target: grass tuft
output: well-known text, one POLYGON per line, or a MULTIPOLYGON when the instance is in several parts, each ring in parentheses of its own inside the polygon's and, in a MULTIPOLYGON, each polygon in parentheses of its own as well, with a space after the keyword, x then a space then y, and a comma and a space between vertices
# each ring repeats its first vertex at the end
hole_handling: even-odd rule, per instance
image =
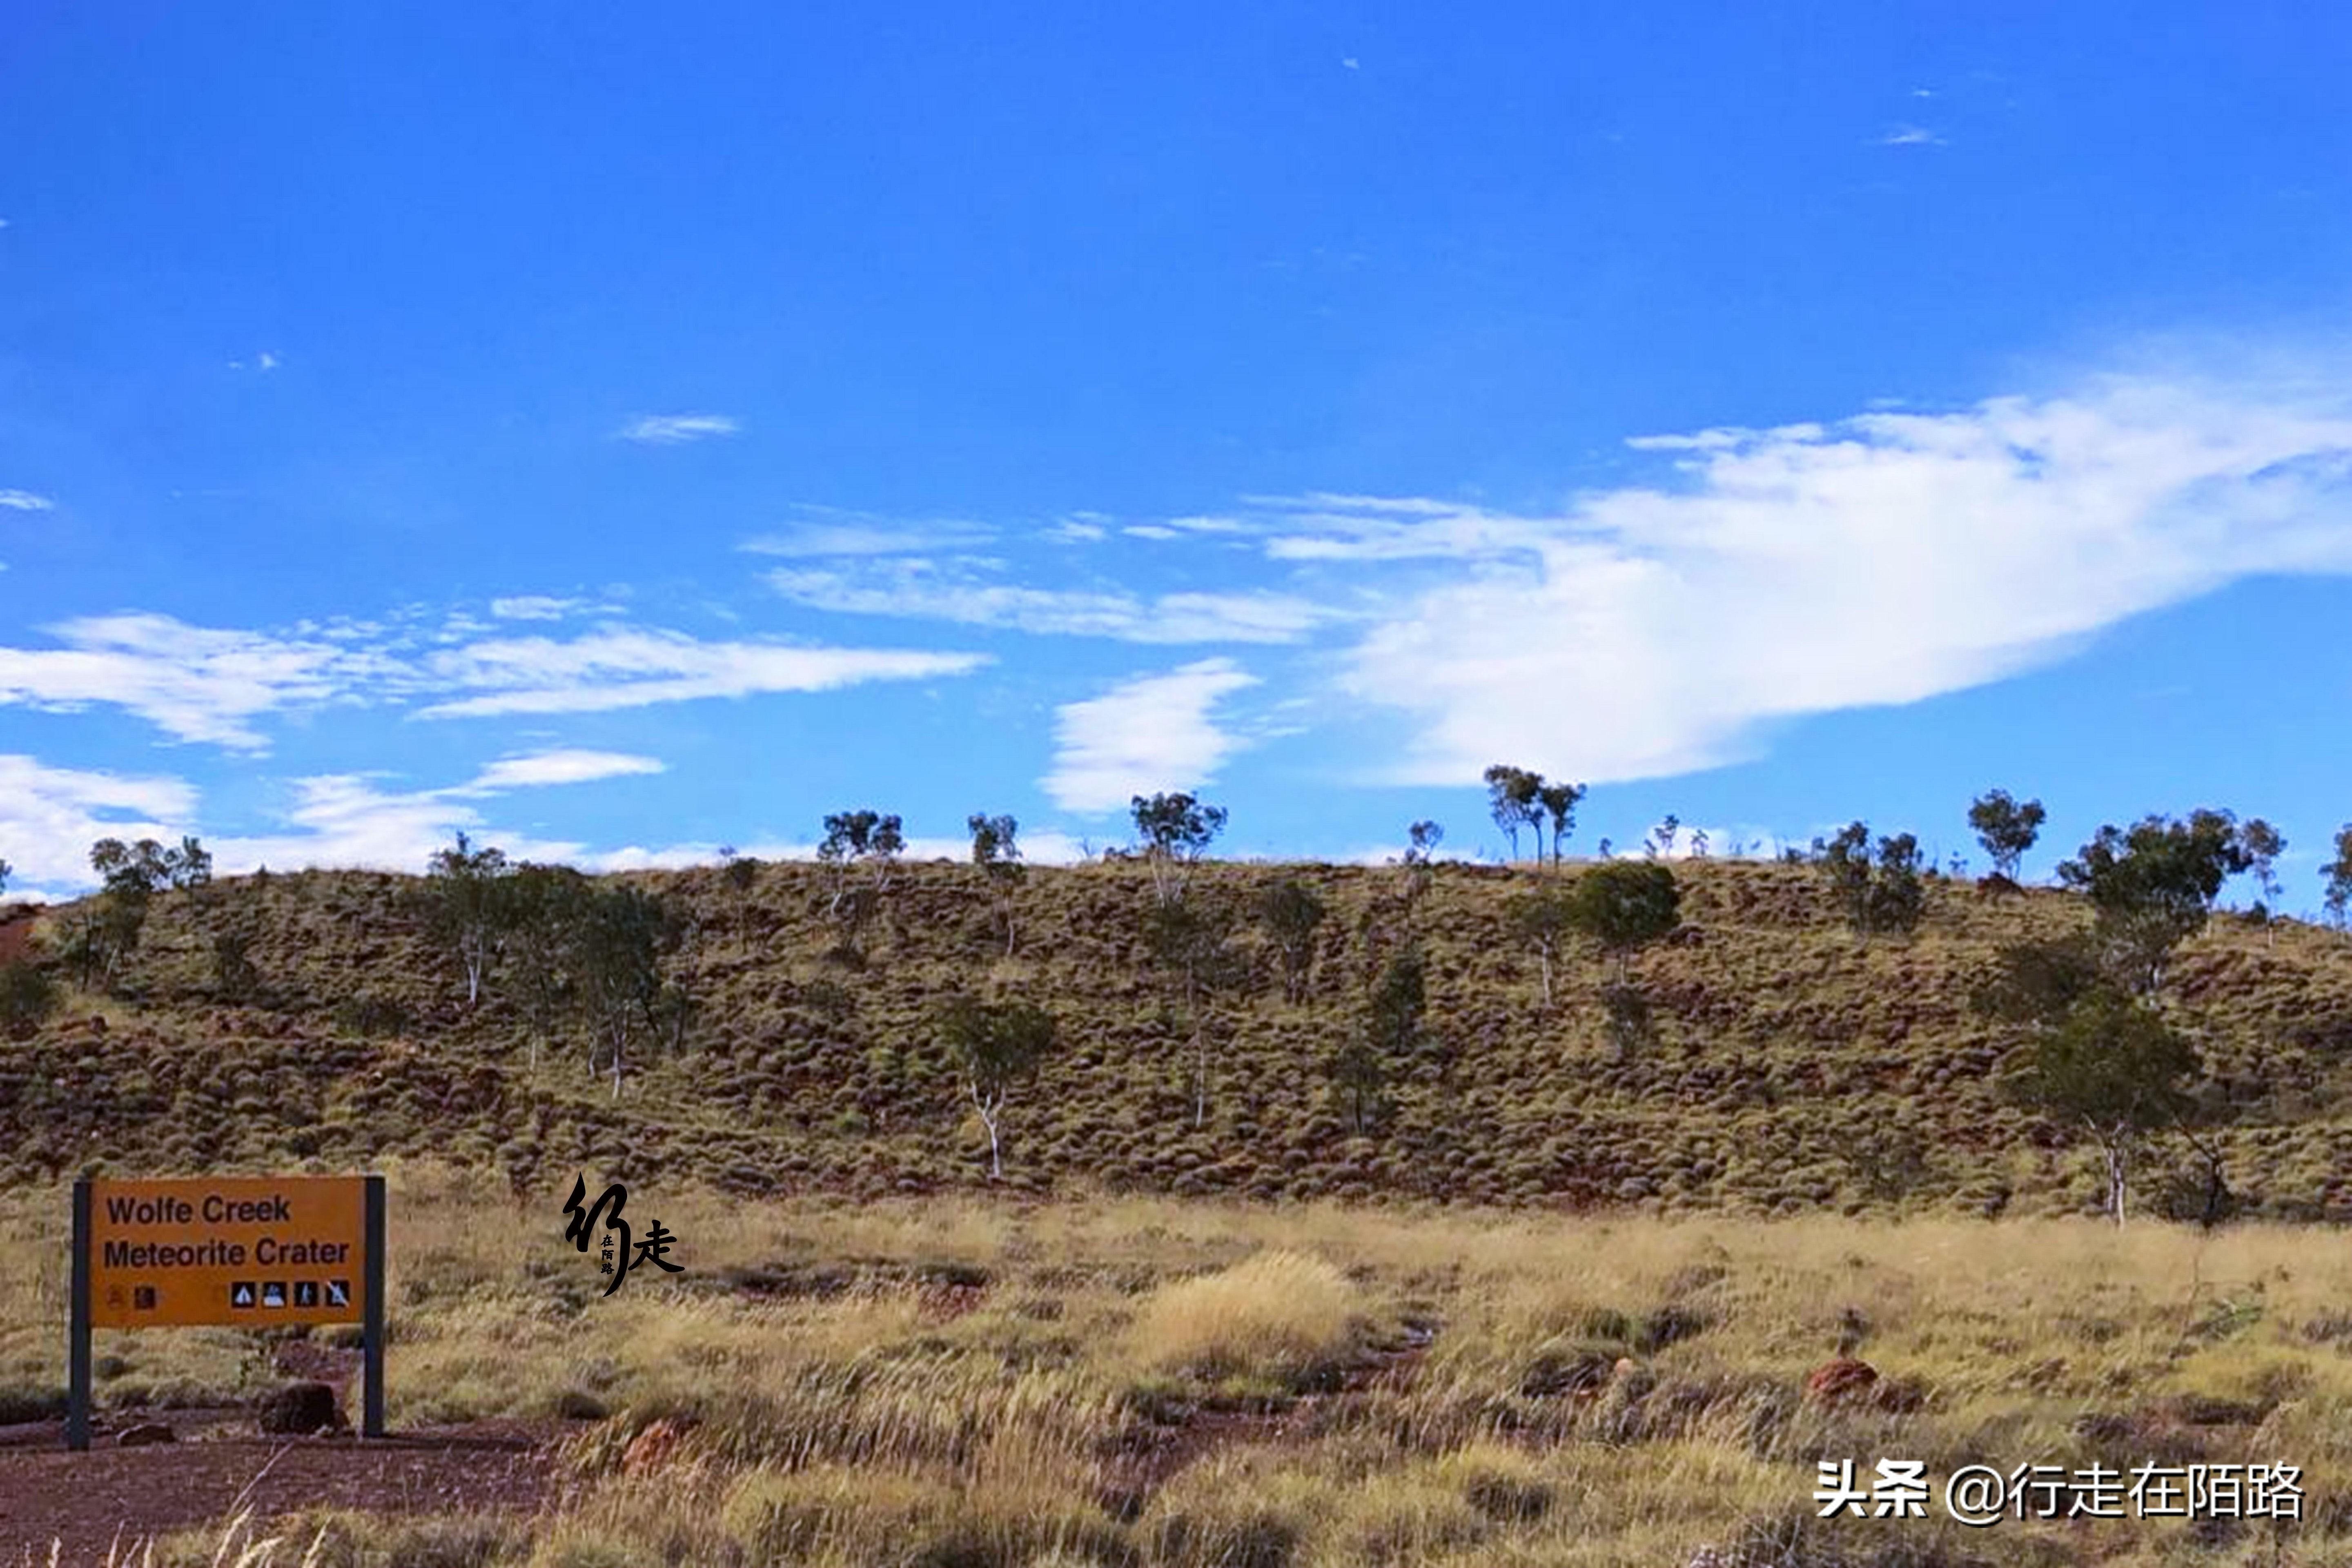
POLYGON ((1145 1302, 1131 1336, 1136 1360, 1148 1368, 1201 1378, 1258 1377, 1297 1387, 1341 1360, 1356 1346, 1364 1322, 1364 1303, 1359 1288, 1338 1268, 1320 1258, 1286 1249, 1260 1253, 1220 1272, 1164 1287, 1145 1302))

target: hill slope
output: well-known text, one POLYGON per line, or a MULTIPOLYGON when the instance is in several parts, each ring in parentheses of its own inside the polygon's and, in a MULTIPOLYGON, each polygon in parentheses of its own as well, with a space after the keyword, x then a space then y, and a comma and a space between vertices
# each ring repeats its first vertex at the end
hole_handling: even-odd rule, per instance
MULTIPOLYGON (((1057 1014, 1064 1047, 1007 1112, 1006 1185, 1250 1195, 1793 1208, 1906 1200, 1970 1207, 2080 1208, 2096 1198, 2089 1161, 1993 1092, 2002 1043, 1967 1010, 1967 992, 1999 945, 2087 923, 2074 896, 2042 889, 2000 899, 1937 879, 1916 937, 1860 943, 1835 921, 1809 868, 1708 860, 1681 863, 1685 928, 1633 964, 1654 1009, 1653 1038, 1624 1053, 1605 1038, 1597 959, 1573 953, 1556 967, 1556 1005, 1543 1006, 1535 955, 1508 939, 1507 895, 1538 873, 1447 865, 1409 919, 1427 960, 1431 1053, 1376 1135, 1357 1137, 1333 1103, 1324 1064, 1360 1022, 1368 982, 1406 926, 1396 872, 1354 867, 1212 865, 1195 870, 1192 898, 1244 912, 1275 879, 1298 875, 1328 902, 1307 996, 1286 1004, 1273 947, 1245 921, 1246 982, 1213 1015, 1207 1125, 1194 1128, 1192 1031, 1145 963, 1149 875, 1131 863, 1033 870, 1018 895, 1020 952, 1005 959, 978 875, 947 862, 905 867, 857 964, 838 958, 818 868, 767 864, 740 888, 715 869, 631 878, 688 913, 695 931, 671 967, 700 1004, 681 1051, 638 1054, 618 1095, 586 1066, 587 1030, 575 1024, 536 1058, 507 973, 495 972, 478 1007, 415 913, 419 879, 362 872, 272 875, 160 898, 122 998, 79 994, 28 1038, 0 1042, 0 1182, 53 1178, 95 1162, 125 1173, 310 1162, 351 1169, 388 1152, 435 1152, 503 1168, 520 1189, 692 1174, 740 1193, 928 1191, 986 1182, 981 1129, 932 1038, 932 1010, 958 987, 1031 996, 1057 1014), (210 931, 232 918, 252 930, 260 1005, 226 1006, 211 997, 210 931)), ((2168 991, 2238 1120, 2221 1137, 2230 1184, 2254 1212, 2295 1218, 2352 1218, 2352 947, 2325 931, 2221 916, 2180 953, 2168 991)), ((33 950, 54 949, 56 911, 36 924, 33 950)))

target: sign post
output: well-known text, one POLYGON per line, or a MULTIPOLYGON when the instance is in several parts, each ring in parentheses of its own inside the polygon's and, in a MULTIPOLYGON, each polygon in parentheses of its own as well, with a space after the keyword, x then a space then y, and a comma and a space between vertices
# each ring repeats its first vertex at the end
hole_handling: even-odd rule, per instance
POLYGON ((362 1325, 363 1436, 383 1436, 383 1271, 385 1202, 383 1178, 373 1175, 79 1180, 74 1188, 68 1445, 86 1451, 89 1437, 91 1329, 177 1325, 265 1327, 296 1323, 362 1325))
POLYGON ((68 1425, 68 1448, 81 1452, 89 1448, 91 1367, 89 1240, 91 1212, 90 1182, 78 1179, 73 1191, 70 1284, 69 1397, 68 1425))
POLYGON ((383 1436, 383 1374, 386 1192, 382 1174, 365 1176, 365 1245, 363 1267, 363 1405, 362 1437, 383 1436))

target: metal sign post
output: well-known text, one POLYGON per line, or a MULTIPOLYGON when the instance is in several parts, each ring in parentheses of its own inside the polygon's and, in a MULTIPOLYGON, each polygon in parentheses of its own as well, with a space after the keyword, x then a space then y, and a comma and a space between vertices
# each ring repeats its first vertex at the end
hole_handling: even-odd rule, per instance
POLYGON ((91 1209, 91 1183, 87 1179, 77 1179, 72 1194, 72 1252, 70 1276, 68 1445, 73 1451, 86 1451, 89 1446, 91 1364, 89 1241, 91 1209))
POLYGON ((365 1177, 364 1207, 365 1241, 363 1272, 363 1415, 361 1435, 368 1439, 383 1437, 383 1377, 386 1190, 383 1175, 365 1177))

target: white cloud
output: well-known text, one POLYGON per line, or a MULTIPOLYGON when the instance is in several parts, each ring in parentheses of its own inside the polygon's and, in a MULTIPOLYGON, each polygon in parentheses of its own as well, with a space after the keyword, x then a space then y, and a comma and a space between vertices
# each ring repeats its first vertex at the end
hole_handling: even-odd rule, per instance
POLYGON ((422 630, 405 612, 392 624, 306 622, 286 634, 191 626, 166 616, 130 615, 81 618, 46 628, 64 647, 35 649, 0 647, 0 703, 65 713, 104 704, 137 714, 177 739, 256 752, 268 748, 257 723, 263 717, 330 704, 428 700, 421 717, 595 711, 707 698, 828 689, 865 681, 963 674, 990 662, 986 655, 835 647, 759 641, 707 642, 667 630, 615 626, 564 642, 547 637, 478 637, 481 625, 461 618, 422 630))
POLYGON ((560 620, 583 607, 583 601, 542 595, 517 595, 491 600, 490 608, 493 617, 509 620, 560 620))
POLYGON ((1101 522, 1081 519, 1065 519, 1044 531, 1043 537, 1052 542, 1068 544, 1097 542, 1107 537, 1108 530, 1101 522))
POLYGON ((1158 542, 1171 541, 1182 537, 1181 533, 1174 528, 1158 524, 1137 524, 1125 527, 1121 531, 1129 537, 1158 542))
MULTIPOLYGON (((1679 823, 1672 848, 1659 849, 1655 858, 1677 861, 1701 858, 1758 860, 1776 860, 1788 841, 1771 833, 1753 827, 1741 828, 1679 823), (1702 855, 1700 835, 1706 837, 1702 855)), ((1650 859, 1654 839, 1663 827, 1663 821, 1635 834, 1624 843, 1610 839, 1611 859, 1650 859)), ((1570 858, 1599 855, 1599 839, 1580 850, 1572 842, 1564 851, 1570 858)))
POLYGON ((441 789, 398 791, 380 787, 381 774, 352 773, 312 776, 293 780, 294 803, 282 817, 295 831, 222 839, 215 847, 216 868, 224 874, 243 874, 263 865, 287 869, 311 867, 419 871, 459 830, 503 850, 509 859, 570 863, 593 870, 633 868, 641 864, 695 864, 694 858, 641 859, 648 852, 633 849, 592 855, 578 842, 540 839, 498 828, 473 802, 515 790, 567 785, 665 772, 664 763, 651 757, 583 750, 553 750, 503 758, 490 763, 467 784, 441 789))
POLYGON ((912 522, 894 521, 808 507, 826 519, 746 542, 740 548, 746 552, 792 558, 904 554, 972 547, 992 541, 995 531, 982 525, 952 519, 912 522))
MULTIPOLYGON (((1085 860, 1089 842, 1055 828, 1034 829, 1024 827, 1016 839, 1024 863, 1051 866, 1074 865, 1085 860)), ((716 863, 719 858, 715 847, 680 846, 660 850, 630 849, 616 853, 636 858, 626 864, 610 865, 609 869, 631 869, 638 865, 671 867, 716 863)), ((909 836, 901 858, 910 861, 945 860, 962 863, 970 860, 971 847, 969 837, 909 836)), ((747 844, 737 847, 741 857, 770 860, 804 861, 815 859, 820 844, 812 839, 747 844)), ((1103 845, 1095 842, 1092 846, 1097 853, 1103 845)))
POLYGON ((348 868, 417 872, 460 831, 498 846, 514 860, 573 861, 582 854, 583 845, 492 832, 479 810, 457 798, 464 791, 396 792, 380 788, 375 775, 353 773, 307 777, 293 781, 294 803, 283 815, 295 832, 225 838, 211 844, 219 875, 242 875, 257 868, 348 868))
POLYGON ((46 629, 66 647, 55 649, 0 648, 0 705, 23 705, 56 711, 109 703, 136 713, 179 739, 255 752, 267 747, 252 721, 274 710, 330 701, 380 668, 378 660, 318 641, 286 639, 261 633, 194 627, 161 615, 121 615, 70 620, 46 629))
POLYGON ((437 684, 480 693, 440 701, 419 710, 426 718, 600 711, 654 703, 792 691, 820 691, 867 681, 965 674, 990 662, 986 655, 918 651, 856 649, 745 641, 707 642, 661 630, 615 628, 565 642, 542 637, 488 640, 433 654, 426 666, 437 684))
POLYGON ((1559 517, 1513 517, 1413 502, 1330 518, 1312 539, 1333 559, 1402 559, 1461 553, 1461 563, 1348 653, 1344 686, 1360 699, 1412 715, 1410 752, 1389 778, 1423 784, 1466 784, 1496 756, 1594 783, 1665 776, 1750 755, 1761 723, 1841 709, 1906 702, 2005 678, 2057 658, 2102 627, 2257 573, 2352 571, 2352 421, 2339 403, 2314 404, 2284 391, 2108 377, 2067 396, 1999 398, 1948 415, 1874 413, 1833 426, 1705 434, 1687 444, 1676 488, 1631 487, 1586 496, 1559 517))
POLYGON ((506 757, 491 763, 469 784, 452 794, 488 794, 520 788, 592 782, 616 777, 657 774, 667 770, 659 759, 625 753, 578 749, 562 749, 506 757))
POLYGON ((17 489, 0 489, 0 509, 26 511, 44 511, 53 510, 55 503, 51 498, 37 493, 17 489))
POLYGON ((1230 659, 1212 658, 1119 684, 1099 696, 1061 706, 1056 713, 1056 752, 1053 770, 1040 784, 1063 809, 1092 813, 1124 808, 1132 795, 1192 787, 1210 780, 1226 759, 1245 743, 1213 722, 1209 712, 1223 697, 1259 683, 1230 659))
POLYGON ((644 444, 673 445, 738 433, 740 423, 730 416, 703 414, 643 416, 631 422, 615 434, 621 438, 644 444))
POLYGON ((1524 519, 1497 515, 1467 506, 1423 515, 1391 515, 1369 509, 1360 511, 1338 510, 1328 503, 1313 510, 1301 509, 1282 519, 1283 526, 1264 547, 1269 559, 1297 562, 1363 563, 1489 558, 1511 552, 1536 552, 1555 535, 1552 528, 1524 519))
POLYGON ((829 570, 777 570, 767 574, 768 584, 792 602, 831 612, 932 619, 1045 635, 1093 636, 1149 644, 1232 641, 1259 643, 1291 643, 1337 616, 1335 613, 1306 598, 1267 592, 1177 593, 1149 599, 1125 591, 1045 589, 979 581, 965 574, 946 573, 929 561, 897 561, 886 567, 856 574, 829 570))
POLYGON ((128 777, 108 773, 47 767, 28 755, 0 755, 0 858, 11 862, 10 896, 29 891, 60 895, 90 880, 88 847, 100 837, 176 839, 192 829, 197 793, 182 780, 160 777, 128 777))
POLYGON ((1940 146, 1948 144, 1943 137, 1927 129, 1914 125, 1897 125, 1889 129, 1880 139, 1880 144, 1889 146, 1928 145, 1940 146))

